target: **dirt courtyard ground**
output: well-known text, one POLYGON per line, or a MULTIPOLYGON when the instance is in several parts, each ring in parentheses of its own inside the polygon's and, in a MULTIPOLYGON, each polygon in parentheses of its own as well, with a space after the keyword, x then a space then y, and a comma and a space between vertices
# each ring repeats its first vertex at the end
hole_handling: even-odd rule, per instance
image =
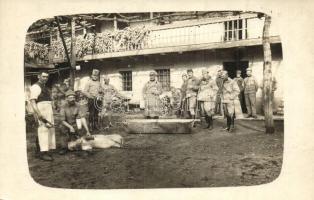
POLYGON ((210 132, 199 127, 195 128, 191 134, 127 134, 118 126, 105 134, 116 133, 122 135, 125 140, 125 147, 120 149, 116 148, 95 150, 93 154, 88 157, 82 157, 72 152, 62 156, 54 153, 54 162, 45 162, 35 158, 34 147, 36 131, 27 131, 28 160, 30 173, 36 182, 44 186, 60 188, 97 189, 147 188, 170 188, 232 186, 255 185, 271 182, 279 176, 282 164, 283 148, 283 121, 275 121, 276 133, 269 135, 262 132, 264 121, 237 121, 236 131, 230 134, 222 130, 225 121, 215 119, 214 123, 215 129, 210 132))

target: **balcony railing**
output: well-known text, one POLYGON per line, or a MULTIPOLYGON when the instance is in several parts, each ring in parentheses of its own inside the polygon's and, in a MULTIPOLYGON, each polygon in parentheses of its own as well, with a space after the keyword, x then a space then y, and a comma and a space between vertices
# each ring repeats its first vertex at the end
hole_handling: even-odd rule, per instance
MULTIPOLYGON (((109 32, 109 31, 95 34, 90 33, 76 37, 76 55, 78 60, 84 60, 84 56, 120 52, 133 51, 166 47, 175 47, 202 44, 217 43, 227 41, 232 41, 248 39, 247 28, 247 24, 246 20, 235 20, 231 22, 222 21, 218 23, 205 23, 173 27, 165 27, 161 26, 148 28, 143 27, 131 28, 129 27, 123 30, 109 32)), ((60 39, 52 41, 50 48, 50 57, 54 62, 63 61, 67 58, 61 41, 60 39)), ((71 52, 70 46, 71 42, 71 38, 65 38, 68 51, 71 52)), ((45 46, 44 48, 49 48, 45 46)))

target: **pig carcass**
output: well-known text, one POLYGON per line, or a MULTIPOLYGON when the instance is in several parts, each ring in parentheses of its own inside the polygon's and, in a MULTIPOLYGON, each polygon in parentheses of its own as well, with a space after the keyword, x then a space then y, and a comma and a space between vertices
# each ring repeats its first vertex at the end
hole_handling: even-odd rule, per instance
POLYGON ((86 150, 90 150, 94 148, 106 149, 108 148, 115 147, 120 148, 122 147, 124 142, 122 136, 115 134, 107 135, 97 134, 95 135, 89 136, 85 136, 78 139, 74 141, 69 142, 68 145, 68 149, 71 150, 80 150, 78 149, 86 150))

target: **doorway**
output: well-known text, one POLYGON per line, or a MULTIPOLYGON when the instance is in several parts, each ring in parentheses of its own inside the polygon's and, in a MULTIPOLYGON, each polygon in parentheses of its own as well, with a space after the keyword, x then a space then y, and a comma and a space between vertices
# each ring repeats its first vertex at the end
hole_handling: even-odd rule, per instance
POLYGON ((236 77, 236 72, 237 70, 241 70, 241 77, 243 78, 247 77, 246 72, 246 70, 248 67, 249 62, 247 61, 240 61, 236 62, 223 62, 223 69, 227 71, 230 78, 232 79, 236 77))

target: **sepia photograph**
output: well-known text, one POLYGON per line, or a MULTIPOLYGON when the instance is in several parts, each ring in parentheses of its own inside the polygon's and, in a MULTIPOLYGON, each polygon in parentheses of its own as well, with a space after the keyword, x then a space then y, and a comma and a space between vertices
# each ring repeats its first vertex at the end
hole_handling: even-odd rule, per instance
POLYGON ((145 12, 115 13, 90 13, 54 16, 34 21, 28 29, 25 37, 24 58, 25 111, 27 156, 29 172, 34 181, 41 185, 56 188, 87 189, 136 189, 246 186, 266 184, 275 180, 280 174, 283 161, 284 123, 284 110, 283 79, 284 73, 282 44, 280 35, 273 23, 273 17, 260 11, 224 11, 145 12))

